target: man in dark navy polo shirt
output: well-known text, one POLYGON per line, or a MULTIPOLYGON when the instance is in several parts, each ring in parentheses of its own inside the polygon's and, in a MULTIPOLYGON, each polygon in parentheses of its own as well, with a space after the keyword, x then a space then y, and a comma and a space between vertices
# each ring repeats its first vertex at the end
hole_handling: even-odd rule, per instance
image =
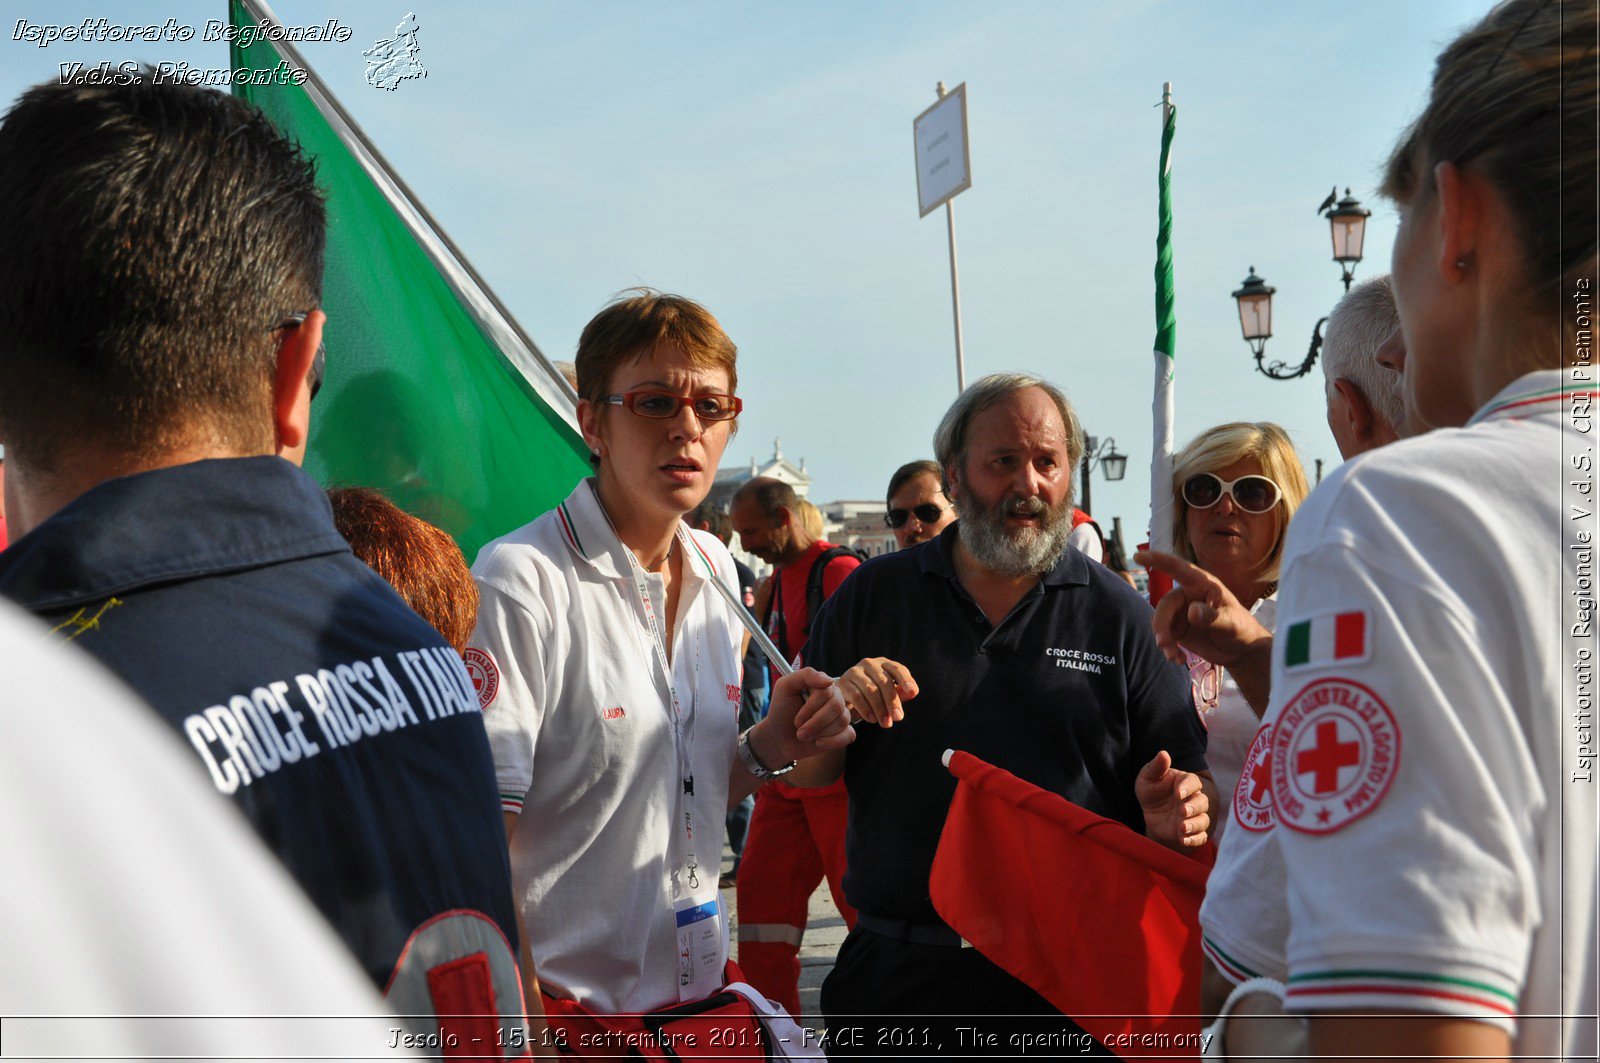
MULTIPOLYGON (((804 785, 822 784, 843 771, 851 800, 846 894, 861 915, 822 991, 830 1027, 865 1029, 835 1043, 829 1054, 929 1052, 927 1039, 904 1032, 929 1025, 926 1017, 1005 1016, 1006 1029, 1031 1020, 1040 1033, 1073 1029, 1044 999, 967 946, 940 920, 929 897, 930 868, 956 784, 939 759, 946 748, 961 749, 1181 851, 1197 852, 1208 828, 1204 731, 1194 709, 1186 672, 1164 660, 1150 632, 1150 608, 1111 571, 1065 546, 1071 527, 1071 482, 1083 447, 1072 408, 1057 389, 1033 377, 1007 373, 986 378, 964 391, 935 434, 935 450, 962 518, 932 541, 867 562, 822 610, 813 631, 808 663, 837 676, 851 706, 890 726, 863 729, 852 748, 794 771, 804 785)), ((983 1046, 951 1041, 946 1050, 977 1051, 983 1046)), ((1026 915, 1009 913, 1026 932, 1026 915)), ((1130 926, 1129 948, 1142 947, 1130 926)), ((1002 1037, 997 1050, 1018 1051, 1002 1037)))
POLYGON ((172 727, 200 775, 231 798, 337 931, 397 1012, 415 1015, 415 1033, 480 1038, 478 1052, 517 1042, 523 1023, 507 853, 479 702, 457 654, 348 550, 321 489, 299 468, 321 370, 321 294, 325 214, 310 162, 249 105, 208 89, 150 81, 128 85, 74 86, 46 83, 25 93, 0 124, 0 434, 7 446, 6 492, 13 542, 0 556, 0 591, 112 669, 172 727))

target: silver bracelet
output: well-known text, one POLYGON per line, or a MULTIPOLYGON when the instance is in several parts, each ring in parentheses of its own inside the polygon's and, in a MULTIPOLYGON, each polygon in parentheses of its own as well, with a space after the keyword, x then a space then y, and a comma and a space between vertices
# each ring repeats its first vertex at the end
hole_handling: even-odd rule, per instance
POLYGON ((760 759, 751 745, 750 738, 753 727, 739 734, 736 749, 738 758, 748 772, 757 779, 763 782, 788 773, 797 767, 797 761, 792 761, 777 770, 769 769, 760 759))

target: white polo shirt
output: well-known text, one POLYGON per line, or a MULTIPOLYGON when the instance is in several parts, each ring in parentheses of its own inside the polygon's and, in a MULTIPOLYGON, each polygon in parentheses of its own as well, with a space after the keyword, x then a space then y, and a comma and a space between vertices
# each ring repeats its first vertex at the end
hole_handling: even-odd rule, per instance
MULTIPOLYGON (((737 577, 727 549, 713 536, 679 527, 683 582, 672 640, 672 677, 685 717, 679 729, 626 551, 612 529, 587 480, 556 509, 482 549, 472 570, 483 594, 476 629, 464 656, 479 692, 505 811, 520 813, 511 841, 512 883, 544 990, 599 1012, 643 1012, 680 1001, 674 905, 675 875, 688 880, 688 849, 694 848, 698 878, 716 889, 730 770, 735 754, 742 628, 727 603, 706 580, 708 567, 737 595, 737 577), (684 795, 677 742, 680 733, 688 751, 695 793, 684 795), (692 817, 693 841, 685 836, 684 811, 692 817)), ((657 617, 665 617, 661 578, 651 575, 657 617)), ((726 958, 726 913, 721 954, 726 958)))
MULTIPOLYGON (((1288 907, 1282 854, 1270 832, 1274 823, 1270 782, 1270 730, 1255 715, 1230 674, 1224 673, 1217 709, 1208 721, 1207 761, 1211 766, 1220 801, 1228 802, 1219 814, 1217 862, 1209 877, 1201 910, 1202 948, 1217 969, 1236 984, 1254 977, 1268 977, 1283 981, 1287 976, 1285 951, 1288 928, 1288 907)), ((1277 596, 1259 601, 1251 612, 1269 630, 1276 630, 1277 596)))
POLYGON ((1227 801, 1228 830, 1219 842, 1217 861, 1209 877, 1199 917, 1202 930, 1201 948, 1217 969, 1236 984, 1255 977, 1269 977, 1283 982, 1287 977, 1288 898, 1283 855, 1275 837, 1270 774, 1271 727, 1260 723, 1248 746, 1231 792, 1218 792, 1227 801))
POLYGON ((1273 804, 1289 882, 1288 1007, 1299 1011, 1401 1009, 1471 1017, 1514 1031, 1514 1053, 1542 1057, 1595 1056, 1595 1021, 1532 1018, 1596 1012, 1596 818, 1592 718, 1594 634, 1578 622, 1583 597, 1593 618, 1595 498, 1573 494, 1568 481, 1594 481, 1595 428, 1586 415, 1596 391, 1553 371, 1526 375, 1506 388, 1466 426, 1395 444, 1349 462, 1317 488, 1288 532, 1272 671, 1270 770, 1273 804))
MULTIPOLYGON (((1202 716, 1207 728, 1206 757, 1220 800, 1227 801, 1236 788, 1249 747, 1261 724, 1261 719, 1250 706, 1230 672, 1221 667, 1216 708, 1208 715, 1202 716)), ((1275 595, 1257 601, 1251 611, 1256 620, 1269 631, 1275 630, 1277 602, 1275 595)), ((1231 818, 1231 806, 1216 811, 1213 835, 1220 845, 1231 818)))

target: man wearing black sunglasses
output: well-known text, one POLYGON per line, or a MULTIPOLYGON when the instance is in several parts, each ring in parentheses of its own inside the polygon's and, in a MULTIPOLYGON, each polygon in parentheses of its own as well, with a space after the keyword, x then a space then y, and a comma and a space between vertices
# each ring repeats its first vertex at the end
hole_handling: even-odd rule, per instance
POLYGON ((484 1015, 511 1044, 523 1026, 506 846, 479 702, 459 656, 347 547, 320 487, 301 470, 322 363, 320 303, 326 213, 310 161, 251 106, 220 92, 144 79, 128 86, 43 84, 25 93, 0 123, 0 435, 7 447, 6 505, 16 540, 0 556, 0 590, 117 674, 174 730, 198 775, 232 800, 354 954, 368 976, 419 1034, 440 1035, 436 1013, 484 1015))
POLYGON ((887 489, 887 510, 885 520, 895 537, 899 548, 903 550, 919 543, 929 541, 957 519, 956 509, 945 494, 942 482, 942 470, 937 462, 925 459, 904 464, 892 476, 887 489))

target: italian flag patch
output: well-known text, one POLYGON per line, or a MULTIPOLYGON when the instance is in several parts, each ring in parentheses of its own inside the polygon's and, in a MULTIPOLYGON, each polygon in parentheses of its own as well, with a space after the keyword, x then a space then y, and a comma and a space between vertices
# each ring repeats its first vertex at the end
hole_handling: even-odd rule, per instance
POLYGON ((1284 635, 1285 655, 1284 659, 1286 670, 1335 663, 1355 663, 1364 661, 1369 657, 1371 633, 1368 613, 1364 611, 1320 614, 1288 625, 1284 635))

